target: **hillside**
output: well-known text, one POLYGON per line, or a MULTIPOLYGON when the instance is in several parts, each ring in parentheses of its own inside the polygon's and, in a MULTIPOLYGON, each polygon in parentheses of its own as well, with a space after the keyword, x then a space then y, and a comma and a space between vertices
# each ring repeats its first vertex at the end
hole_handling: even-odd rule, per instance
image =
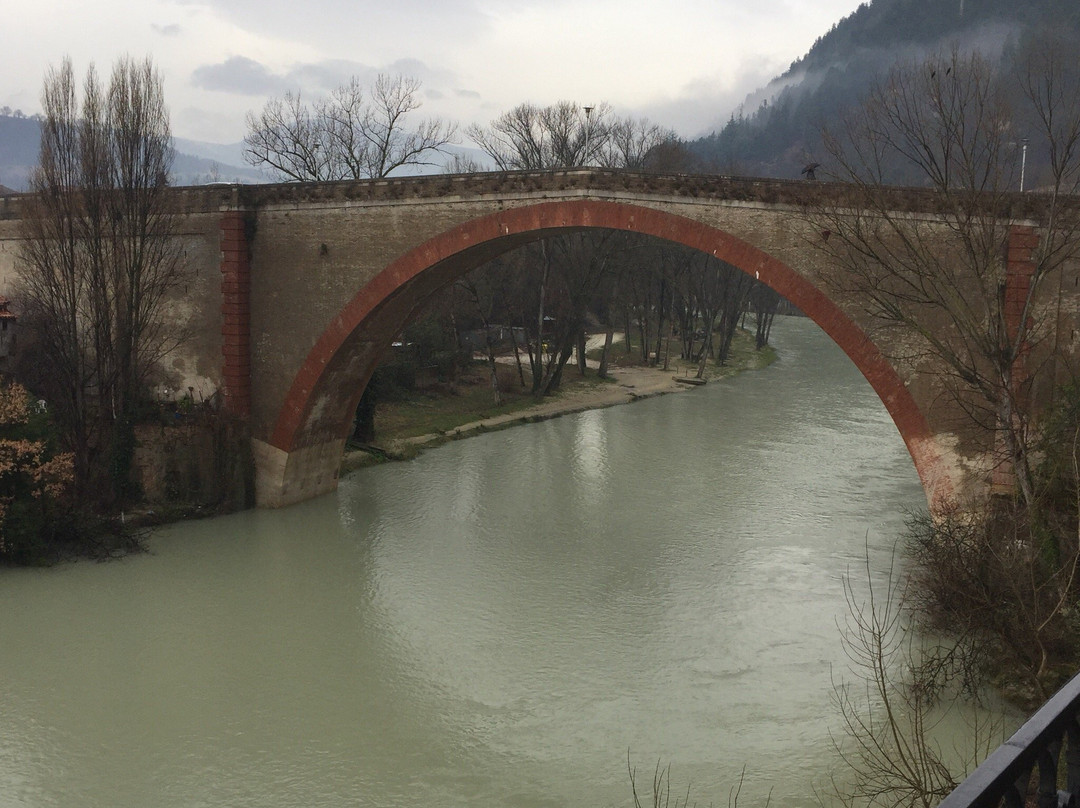
POLYGON ((37 161, 40 137, 38 121, 30 118, 0 115, 0 184, 17 191, 25 190, 29 177, 30 169, 37 161))
POLYGON ((994 59, 1007 53, 1022 38, 1041 28, 1076 32, 1080 38, 1080 5, 1074 0, 1029 0, 1023 4, 1010 0, 872 0, 836 24, 783 74, 752 96, 720 131, 687 145, 706 169, 730 174, 798 178, 804 165, 821 159, 820 130, 836 121, 844 109, 857 104, 877 77, 883 76, 898 59, 919 58, 956 44, 965 50, 977 49, 994 59))
MULTIPOLYGON (((222 145, 179 139, 174 142, 177 149, 172 172, 174 185, 195 185, 218 181, 235 181, 251 183, 266 182, 267 178, 250 166, 242 164, 242 144, 222 145)), ((15 191, 25 191, 28 187, 30 172, 37 162, 40 139, 40 124, 36 118, 0 115, 0 184, 15 191)))

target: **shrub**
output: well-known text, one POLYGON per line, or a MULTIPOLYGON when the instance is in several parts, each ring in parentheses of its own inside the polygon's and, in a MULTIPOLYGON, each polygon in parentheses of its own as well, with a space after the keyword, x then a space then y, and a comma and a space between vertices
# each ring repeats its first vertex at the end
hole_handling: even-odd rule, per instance
POLYGON ((37 557, 54 539, 63 509, 59 507, 68 497, 74 478, 72 454, 54 452, 48 430, 47 421, 32 403, 26 390, 18 384, 11 383, 0 386, 0 557, 22 562, 37 557))

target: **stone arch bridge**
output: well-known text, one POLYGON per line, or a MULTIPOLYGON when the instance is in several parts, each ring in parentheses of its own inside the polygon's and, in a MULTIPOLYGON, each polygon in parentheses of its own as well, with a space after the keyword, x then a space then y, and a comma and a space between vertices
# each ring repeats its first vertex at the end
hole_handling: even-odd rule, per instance
MULTIPOLYGON (((194 335, 163 367, 173 389, 221 394, 224 408, 249 421, 255 467, 256 501, 261 506, 283 506, 333 490, 355 406, 381 355, 428 297, 449 282, 503 252, 544 236, 592 228, 634 231, 707 252, 762 280, 813 318, 852 359, 884 402, 909 450, 930 500, 986 484, 989 436, 958 434, 956 413, 934 382, 933 368, 905 366, 888 358, 898 354, 886 331, 875 330, 859 299, 841 299, 828 291, 831 268, 813 242, 821 238, 799 213, 818 194, 831 192, 824 184, 702 176, 671 176, 581 169, 552 172, 433 176, 357 182, 180 188, 171 190, 189 275, 171 314, 194 335)), ((1055 323, 1054 358, 1042 389, 1051 389, 1072 363, 1080 293, 1074 277, 1051 279, 1048 306, 1055 323)), ((18 250, 19 196, 0 198, 0 293, 9 288, 18 250)), ((1039 234, 1022 221, 1010 229, 1009 270, 1022 280, 1039 234)), ((928 205, 915 191, 900 196, 902 204, 916 215, 928 205)))

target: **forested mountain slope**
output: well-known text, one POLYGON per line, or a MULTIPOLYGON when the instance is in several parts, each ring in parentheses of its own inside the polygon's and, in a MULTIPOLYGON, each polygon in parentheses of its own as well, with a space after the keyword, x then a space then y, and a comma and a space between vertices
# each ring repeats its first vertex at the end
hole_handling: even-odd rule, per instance
POLYGON ((760 92, 751 96, 742 110, 733 114, 723 129, 687 145, 705 169, 724 173, 796 178, 807 164, 823 159, 820 141, 821 126, 836 126, 843 109, 857 104, 877 77, 883 76, 898 59, 916 59, 957 45, 963 50, 978 49, 990 58, 1008 60, 1019 43, 1043 30, 1074 36, 1080 46, 1080 3, 1070 0, 885 0, 865 3, 816 41, 809 52, 760 92))

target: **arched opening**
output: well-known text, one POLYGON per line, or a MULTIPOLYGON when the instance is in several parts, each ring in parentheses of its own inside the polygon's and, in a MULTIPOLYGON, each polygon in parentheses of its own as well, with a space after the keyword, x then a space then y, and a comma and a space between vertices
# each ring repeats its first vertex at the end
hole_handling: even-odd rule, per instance
MULTIPOLYGON (((884 404, 904 440, 931 504, 948 496, 952 487, 925 416, 893 367, 858 324, 820 289, 785 263, 737 237, 709 225, 656 209, 623 203, 587 200, 535 204, 503 211, 465 223, 431 239, 395 260, 355 295, 318 339, 292 382, 275 423, 269 444, 286 455, 311 447, 334 445, 343 441, 362 391, 380 356, 423 300, 436 290, 501 253, 546 236, 592 228, 629 231, 680 244, 718 258, 757 278, 796 305, 835 341, 864 375, 884 404)), ((295 493, 275 501, 278 505, 304 498, 295 493)), ((280 485, 289 485, 287 468, 280 485)))

